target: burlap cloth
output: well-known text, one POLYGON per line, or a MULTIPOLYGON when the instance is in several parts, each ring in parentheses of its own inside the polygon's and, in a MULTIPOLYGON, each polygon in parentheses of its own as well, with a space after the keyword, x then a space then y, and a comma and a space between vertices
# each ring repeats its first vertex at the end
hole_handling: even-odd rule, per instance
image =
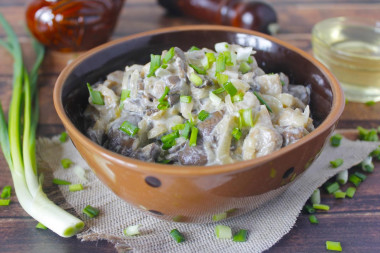
POLYGON ((369 142, 351 141, 343 139, 340 147, 334 148, 327 144, 320 156, 307 171, 298 177, 279 197, 250 213, 234 218, 223 220, 217 223, 230 226, 235 234, 239 228, 249 230, 247 242, 239 243, 224 239, 217 239, 214 233, 215 224, 188 224, 163 221, 135 209, 115 195, 97 179, 70 141, 61 144, 56 136, 51 139, 43 138, 38 140, 37 156, 39 160, 39 167, 50 168, 53 172, 54 177, 76 183, 83 183, 85 190, 77 192, 69 192, 68 187, 63 185, 59 187, 67 203, 63 206, 71 205, 86 224, 86 229, 77 236, 83 240, 98 240, 103 239, 112 242, 119 251, 126 251, 131 248, 135 252, 261 252, 270 248, 292 229, 303 206, 314 190, 334 175, 359 163, 373 150, 380 144, 375 142, 369 142), (85 169, 87 181, 83 182, 74 172, 73 168, 63 169, 60 162, 63 158, 70 158, 75 164, 85 169), (87 205, 91 205, 100 209, 102 213, 96 218, 90 219, 82 214, 82 209, 87 205), (127 237, 123 235, 123 229, 130 225, 137 225, 141 225, 140 230, 141 234, 133 237, 127 237), (183 243, 176 243, 168 233, 175 228, 182 232, 187 240, 183 243), (333 169, 328 162, 341 157, 345 162, 339 168, 333 169))

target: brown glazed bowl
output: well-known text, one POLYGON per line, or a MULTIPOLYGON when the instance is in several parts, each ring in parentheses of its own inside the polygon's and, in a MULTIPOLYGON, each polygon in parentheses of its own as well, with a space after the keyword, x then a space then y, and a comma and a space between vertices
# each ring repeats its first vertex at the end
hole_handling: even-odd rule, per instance
POLYGON ((344 108, 344 98, 342 90, 334 76, 320 63, 307 53, 275 38, 256 32, 238 28, 218 26, 184 26, 156 30, 133 35, 104 44, 86 53, 67 66, 59 76, 54 89, 54 103, 58 114, 77 149, 99 179, 121 198, 139 209, 162 219, 196 223, 212 222, 212 215, 227 212, 229 216, 235 216, 252 210, 282 193, 293 179, 305 171, 319 154, 326 140, 335 127, 344 108), (257 52, 255 56, 259 65, 266 72, 283 72, 289 76, 291 83, 306 85, 310 84, 312 89, 310 106, 316 129, 300 140, 269 155, 251 160, 219 166, 181 166, 150 163, 134 159, 112 152, 93 142, 85 135, 83 111, 88 104, 88 91, 85 83, 94 83, 103 78, 109 73, 135 63, 144 64, 150 61, 150 53, 156 54, 175 45, 185 50, 192 46, 213 48, 214 44, 222 41, 253 47, 257 52))

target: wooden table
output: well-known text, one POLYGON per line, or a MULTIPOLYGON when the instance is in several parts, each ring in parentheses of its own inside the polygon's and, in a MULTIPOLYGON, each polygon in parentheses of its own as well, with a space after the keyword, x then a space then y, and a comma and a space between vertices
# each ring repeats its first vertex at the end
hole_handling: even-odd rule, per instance
MULTIPOLYGON (((318 215, 320 225, 311 225, 308 220, 308 216, 302 213, 293 229, 272 248, 268 252, 325 252, 325 240, 341 241, 345 252, 380 252, 380 163, 377 161, 375 172, 359 187, 354 199, 336 200, 331 196, 323 195, 323 202, 331 206, 331 211, 318 215)), ((277 36, 311 53, 310 32, 313 25, 323 19, 336 16, 351 16, 379 18, 380 10, 380 1, 376 0, 270 0, 278 14, 281 31, 277 36)), ((11 200, 11 205, 7 207, 0 207, 0 252, 115 252, 113 245, 104 241, 94 242, 81 242, 75 238, 64 239, 49 231, 35 229, 36 221, 29 217, 20 206, 14 195, 11 200)), ((178 25, 203 23, 191 18, 166 16, 164 9, 158 6, 154 0, 128 0, 123 8, 119 22, 114 34, 114 38, 162 27, 178 25)), ((50 136, 61 133, 64 129, 53 107, 52 95, 54 83, 58 75, 69 60, 74 58, 79 54, 63 54, 49 51, 43 64, 39 83, 40 91, 40 106, 41 110, 38 133, 39 136, 50 136)), ((380 126, 380 103, 370 107, 362 104, 348 103, 339 124, 339 128, 348 129, 355 128, 359 125, 367 128, 380 126)), ((26 0, 0 0, 0 11, 15 29, 22 43, 25 53, 26 61, 31 63, 33 57, 30 39, 25 31, 24 14, 26 0)), ((7 111, 11 95, 12 71, 12 60, 5 50, 0 49, 0 101, 7 111)), ((8 167, 2 155, 0 155, 0 188, 12 183, 8 167)), ((58 188, 46 188, 47 193, 53 194, 58 188)), ((0 36, 4 37, 4 32, 0 30, 0 36)))

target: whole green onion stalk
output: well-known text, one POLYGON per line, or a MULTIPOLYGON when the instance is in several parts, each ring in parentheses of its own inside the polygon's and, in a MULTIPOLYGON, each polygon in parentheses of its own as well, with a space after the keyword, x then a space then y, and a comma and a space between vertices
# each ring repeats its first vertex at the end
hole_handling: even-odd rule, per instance
POLYGON ((11 27, 0 12, 0 24, 3 28, 7 36, 7 40, 0 40, 0 45, 4 47, 12 56, 14 60, 13 67, 14 71, 13 84, 13 92, 9 110, 8 125, 5 118, 3 110, 0 102, 0 140, 2 151, 10 169, 16 194, 21 205, 28 214, 54 232, 61 236, 66 237, 72 236, 78 232, 84 227, 84 223, 79 219, 60 208, 47 198, 46 194, 42 191, 42 183, 37 172, 35 148, 36 138, 36 130, 38 123, 38 116, 39 112, 38 107, 37 88, 36 84, 37 78, 37 73, 44 56, 44 47, 35 41, 34 46, 37 56, 35 63, 29 75, 24 65, 21 48, 17 37, 11 27))

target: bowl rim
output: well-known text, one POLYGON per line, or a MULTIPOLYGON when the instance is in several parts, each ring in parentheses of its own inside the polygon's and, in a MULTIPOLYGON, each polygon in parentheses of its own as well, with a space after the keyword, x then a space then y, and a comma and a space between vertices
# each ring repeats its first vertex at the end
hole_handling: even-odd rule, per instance
POLYGON ((131 35, 108 42, 92 49, 86 52, 77 58, 63 69, 56 81, 54 88, 53 95, 54 105, 58 115, 68 132, 72 134, 77 140, 85 145, 89 149, 96 150, 115 162, 125 164, 131 169, 142 172, 165 175, 199 176, 220 174, 246 170, 267 162, 295 149, 316 138, 321 134, 329 130, 337 122, 343 111, 345 103, 343 91, 339 83, 332 73, 323 65, 311 55, 287 42, 285 42, 279 39, 262 33, 241 28, 227 26, 213 25, 188 25, 184 26, 177 26, 152 30, 131 35), (265 156, 244 161, 239 161, 234 163, 221 165, 199 166, 168 165, 164 164, 147 162, 128 157, 122 155, 107 149, 94 142, 78 130, 68 117, 64 109, 62 102, 62 89, 66 78, 82 61, 94 54, 99 52, 104 49, 126 41, 143 37, 157 35, 164 33, 170 33, 201 30, 223 31, 237 33, 242 33, 262 37, 290 50, 300 55, 318 68, 326 77, 330 84, 333 96, 332 106, 330 111, 325 120, 313 131, 295 143, 282 148, 270 154, 265 156))

